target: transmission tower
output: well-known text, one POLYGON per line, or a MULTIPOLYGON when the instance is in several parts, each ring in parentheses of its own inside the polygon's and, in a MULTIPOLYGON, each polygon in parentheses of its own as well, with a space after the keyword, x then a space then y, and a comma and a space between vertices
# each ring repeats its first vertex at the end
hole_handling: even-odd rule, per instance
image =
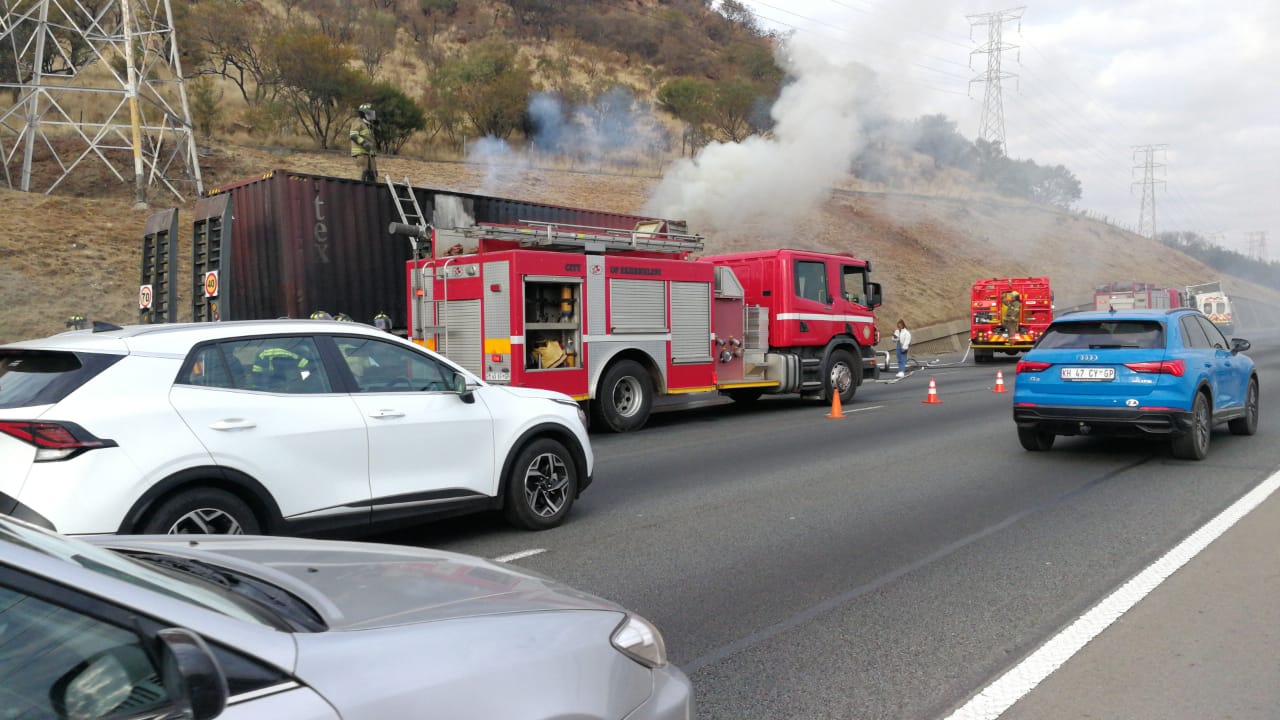
POLYGON ((979 137, 984 140, 998 144, 1007 157, 1007 152, 1002 94, 1002 84, 1004 80, 1017 78, 1016 74, 1004 71, 1002 67, 1002 56, 1005 51, 1017 51, 1019 46, 1005 42, 1003 38, 1003 27, 1006 22, 1018 21, 1018 30, 1025 6, 1016 8, 980 14, 966 15, 971 25, 970 38, 974 41, 974 29, 985 25, 987 37, 985 42, 970 53, 970 68, 973 69, 973 56, 983 54, 987 56, 986 69, 969 81, 970 93, 974 83, 983 83, 985 87, 979 137))
POLYGON ((1257 231, 1255 232, 1246 232, 1245 234, 1248 245, 1248 255, 1250 258, 1260 262, 1267 262, 1266 231, 1257 231))
POLYGON ((1162 170, 1166 166, 1162 163, 1157 163, 1155 157, 1157 153, 1163 153, 1168 145, 1156 145, 1134 146, 1134 161, 1142 163, 1134 166, 1135 170, 1139 169, 1143 170, 1143 179, 1139 182, 1132 182, 1133 186, 1142 185, 1142 202, 1140 212, 1138 234, 1156 240, 1156 185, 1165 185, 1165 180, 1156 180, 1156 170, 1162 170), (1137 160, 1140 154, 1143 159, 1137 160))
MULTIPOLYGON (((203 191, 170 0, 0 0, 0 89, 13 99, 9 106, 0 105, 0 150, 7 187, 33 191, 33 165, 54 170, 43 191, 50 193, 85 163, 100 159, 122 183, 133 182, 137 202, 145 202, 146 188, 158 184, 180 198, 203 191)), ((40 186, 50 174, 41 172, 40 186)))

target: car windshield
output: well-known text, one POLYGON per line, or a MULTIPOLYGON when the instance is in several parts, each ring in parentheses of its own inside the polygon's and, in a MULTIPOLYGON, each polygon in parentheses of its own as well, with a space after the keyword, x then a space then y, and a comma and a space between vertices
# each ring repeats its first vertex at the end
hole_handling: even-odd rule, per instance
POLYGON ((1153 349, 1164 347, 1164 331, 1162 323, 1152 320, 1081 320, 1055 322, 1044 334, 1037 346, 1042 349, 1103 349, 1126 348, 1153 349))
POLYGON ((34 527, 0 518, 0 546, 7 544, 16 545, 173 598, 196 604, 241 620, 280 629, 282 624, 260 608, 233 594, 220 591, 197 579, 158 571, 113 551, 51 533, 34 527))

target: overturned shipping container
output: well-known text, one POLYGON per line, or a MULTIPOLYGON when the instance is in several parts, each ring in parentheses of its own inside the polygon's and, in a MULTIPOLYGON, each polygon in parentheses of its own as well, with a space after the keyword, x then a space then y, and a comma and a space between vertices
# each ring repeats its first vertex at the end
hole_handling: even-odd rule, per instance
MULTIPOLYGON (((197 202, 193 224, 192 317, 197 321, 290 317, 305 318, 318 310, 349 315, 358 322, 369 323, 379 311, 390 315, 397 330, 407 328, 404 264, 412 257, 411 244, 403 237, 389 235, 388 225, 402 220, 390 185, 279 170, 219 188, 197 202)), ((650 219, 632 215, 594 211, 414 186, 412 192, 423 212, 423 221, 441 228, 467 227, 476 223, 510 224, 533 221, 595 226, 629 230, 650 219)))

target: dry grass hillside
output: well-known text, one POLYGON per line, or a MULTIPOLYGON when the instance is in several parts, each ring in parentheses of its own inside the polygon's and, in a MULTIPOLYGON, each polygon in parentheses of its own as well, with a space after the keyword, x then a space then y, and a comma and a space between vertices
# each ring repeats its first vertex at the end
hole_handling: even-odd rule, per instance
MULTIPOLYGON (((786 234, 764 233, 707 236, 707 253, 785 246, 850 252, 871 259, 877 279, 885 286, 885 304, 880 313, 882 334, 901 316, 915 328, 965 316, 968 286, 979 277, 1046 274, 1052 279, 1060 306, 1088 302, 1094 283, 1129 279, 1178 285, 1217 278, 1219 274, 1189 257, 1148 240, 1078 216, 1034 206, 990 199, 911 196, 861 190, 851 178, 847 187, 835 190, 829 199, 786 234)), ((60 332, 70 314, 119 323, 135 320, 141 232, 148 210, 132 210, 131 188, 89 165, 53 196, 0 190, 5 212, 0 224, 0 343, 60 332)), ((489 169, 473 165, 388 158, 380 161, 380 171, 424 186, 472 191, 498 187, 494 195, 621 212, 638 212, 657 179, 651 177, 529 168, 489 169)), ((223 146, 201 161, 207 188, 277 169, 348 176, 350 160, 342 153, 312 153, 223 146)), ((1280 294, 1226 278, 1233 289, 1263 300, 1280 302, 1280 294)), ((172 199, 152 190, 153 208, 172 206, 172 199)), ((184 282, 179 314, 190 314, 184 282)), ((180 222, 189 229, 191 203, 185 204, 180 222)), ((189 262, 189 237, 184 235, 180 257, 189 262)))

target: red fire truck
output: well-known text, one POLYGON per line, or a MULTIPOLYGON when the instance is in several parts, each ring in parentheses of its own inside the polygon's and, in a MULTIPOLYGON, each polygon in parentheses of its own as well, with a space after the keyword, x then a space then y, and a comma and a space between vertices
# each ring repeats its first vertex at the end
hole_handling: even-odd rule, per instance
POLYGON ((646 221, 633 230, 520 220, 514 224, 481 223, 449 228, 419 226, 419 237, 430 239, 430 256, 407 262, 409 337, 442 353, 490 383, 558 390, 590 405, 595 425, 621 433, 643 427, 657 396, 720 392, 740 402, 751 402, 765 393, 794 393, 831 400, 833 389, 847 403, 864 377, 875 377, 879 370, 872 347, 879 341, 873 311, 881 302, 880 284, 870 281, 870 263, 845 254, 776 250, 695 258, 702 240, 674 221, 646 221))
POLYGON ((1169 288, 1142 282, 1113 282, 1095 286, 1095 310, 1107 310, 1111 308, 1122 310, 1141 308, 1177 308, 1182 306, 1181 292, 1177 289, 1169 288))
POLYGON ((970 301, 971 341, 975 362, 980 363, 990 362, 997 351, 1012 355, 1029 350, 1053 319, 1053 296, 1048 277, 1025 277, 1021 278, 993 278, 977 280, 972 287, 970 301))

